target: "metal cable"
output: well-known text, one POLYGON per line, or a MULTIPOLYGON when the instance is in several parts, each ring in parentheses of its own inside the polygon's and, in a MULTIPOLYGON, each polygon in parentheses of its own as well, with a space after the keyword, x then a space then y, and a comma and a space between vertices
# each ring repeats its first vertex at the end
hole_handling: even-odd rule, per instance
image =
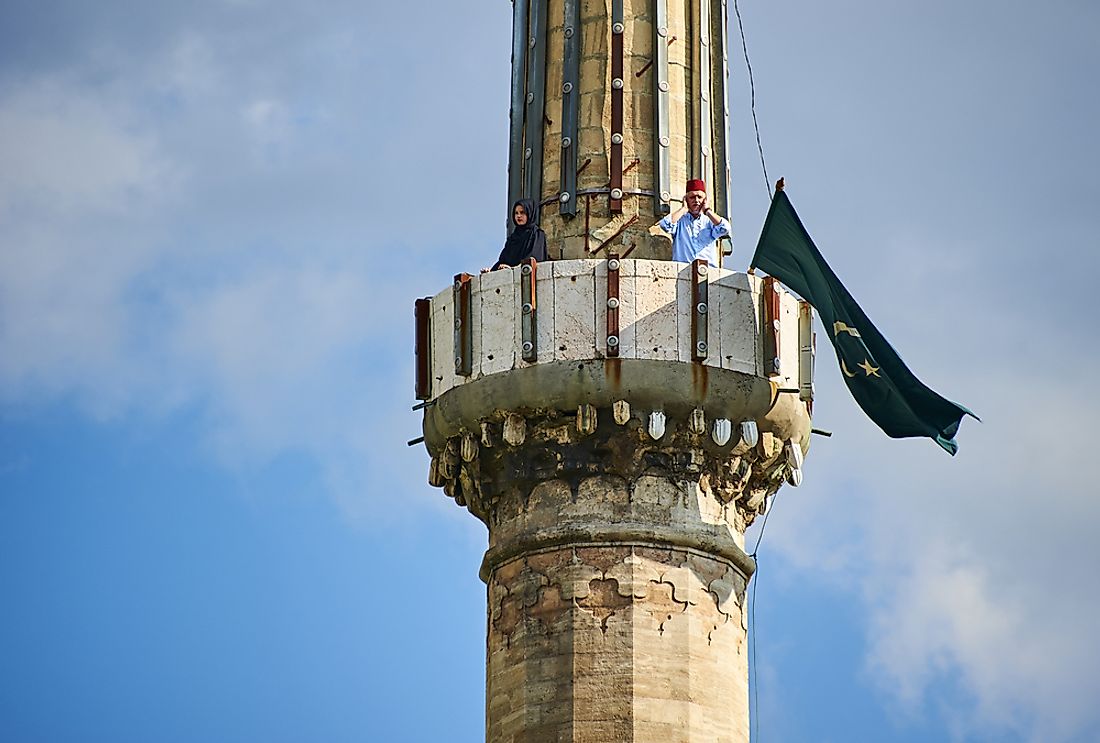
POLYGON ((751 110, 758 150, 767 192, 771 201, 773 195, 771 183, 767 173, 755 106, 755 88, 752 68, 747 49, 747 44, 742 19, 737 0, 734 0, 734 8, 738 23, 750 86, 750 96, 751 110))
POLYGON ((778 492, 772 498, 771 506, 766 509, 756 543, 750 556, 756 564, 752 579, 752 588, 750 593, 749 622, 749 633, 751 642, 749 663, 751 678, 752 696, 750 714, 750 739, 756 743, 760 742, 759 723, 759 705, 758 700, 759 688, 757 674, 757 655, 756 638, 757 632, 755 616, 756 600, 756 588, 759 582, 759 563, 758 552, 761 544, 768 519, 778 496, 778 492), (752 728, 755 723, 757 735, 753 735, 752 728))

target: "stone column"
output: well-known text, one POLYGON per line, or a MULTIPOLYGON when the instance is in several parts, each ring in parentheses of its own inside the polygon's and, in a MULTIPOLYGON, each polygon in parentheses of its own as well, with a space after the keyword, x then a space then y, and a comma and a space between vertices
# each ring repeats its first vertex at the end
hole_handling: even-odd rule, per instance
POLYGON ((686 430, 666 432, 658 446, 637 419, 616 425, 613 410, 598 411, 596 431, 586 434, 572 417, 551 415, 525 420, 523 442, 513 447, 502 441, 480 452, 480 482, 476 508, 489 524, 490 546, 481 571, 488 584, 487 737, 488 742, 543 741, 662 743, 749 740, 745 589, 754 564, 743 552, 743 530, 762 505, 771 479, 765 458, 741 445, 740 452, 714 459, 704 437, 686 430))
POLYGON ((575 415, 547 412, 524 416, 511 412, 483 422, 481 437, 454 437, 437 466, 453 477, 440 483, 489 526, 489 545, 480 573, 488 585, 487 648, 487 742, 542 741, 661 743, 749 740, 745 590, 754 565, 743 551, 743 532, 783 481, 787 471, 779 439, 766 432, 755 446, 719 447, 688 421, 670 423, 659 442, 652 439, 648 426, 622 407, 603 410, 582 406, 575 415))

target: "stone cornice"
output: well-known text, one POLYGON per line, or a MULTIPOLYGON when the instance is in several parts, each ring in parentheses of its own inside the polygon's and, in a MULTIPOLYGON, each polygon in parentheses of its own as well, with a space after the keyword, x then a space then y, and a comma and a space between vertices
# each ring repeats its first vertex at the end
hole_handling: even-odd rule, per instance
POLYGON ((478 576, 486 583, 495 569, 511 561, 544 551, 566 547, 628 547, 675 548, 727 560, 747 582, 755 570, 756 564, 732 538, 728 532, 716 526, 709 532, 696 531, 688 533, 679 528, 620 524, 607 524, 582 527, 564 527, 541 530, 488 550, 483 557, 478 576))

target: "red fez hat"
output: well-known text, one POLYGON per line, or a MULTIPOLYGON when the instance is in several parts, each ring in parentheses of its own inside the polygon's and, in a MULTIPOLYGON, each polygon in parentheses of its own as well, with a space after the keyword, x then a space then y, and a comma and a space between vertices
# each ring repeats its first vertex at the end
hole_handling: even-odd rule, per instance
POLYGON ((705 181, 699 179, 689 179, 687 182, 686 192, 696 191, 706 191, 705 181))

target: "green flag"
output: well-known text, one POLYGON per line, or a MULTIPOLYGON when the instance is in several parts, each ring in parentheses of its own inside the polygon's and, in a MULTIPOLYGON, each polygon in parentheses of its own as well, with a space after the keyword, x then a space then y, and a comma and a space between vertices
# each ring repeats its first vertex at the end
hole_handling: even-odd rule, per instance
POLYGON ((778 189, 773 200, 751 265, 762 269, 781 281, 816 308, 835 350, 845 382, 859 406, 889 436, 895 438, 929 436, 953 456, 958 448, 954 439, 963 415, 976 416, 966 408, 942 397, 919 381, 888 342, 870 321, 827 264, 803 226, 785 193, 778 189))

